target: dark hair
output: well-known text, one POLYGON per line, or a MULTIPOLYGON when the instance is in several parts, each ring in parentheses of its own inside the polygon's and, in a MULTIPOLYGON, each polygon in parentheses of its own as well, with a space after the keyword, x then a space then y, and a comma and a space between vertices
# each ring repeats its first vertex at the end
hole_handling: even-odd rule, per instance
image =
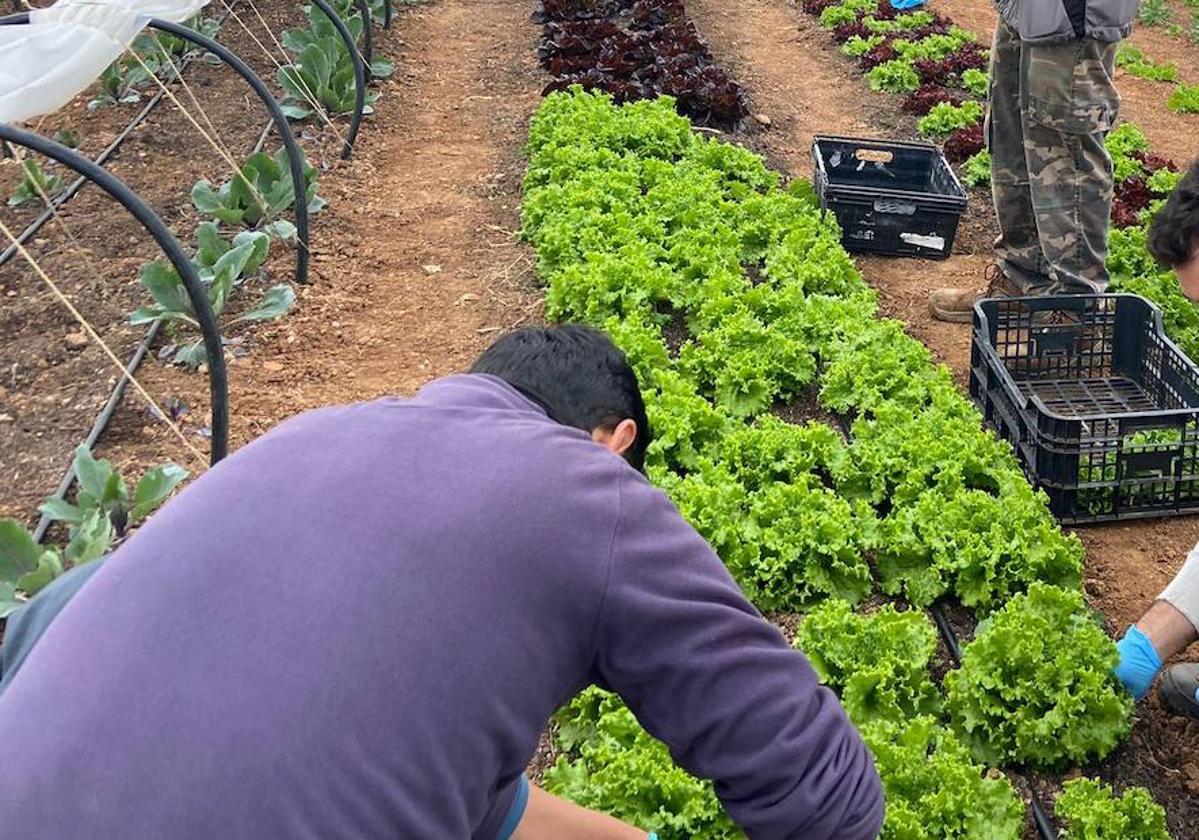
POLYGON ((470 373, 493 375, 502 379, 542 406, 550 417, 560 423, 589 433, 598 428, 612 429, 624 419, 633 419, 637 428, 636 438, 624 457, 637 470, 643 470, 646 449, 652 436, 636 376, 625 356, 603 331, 580 325, 562 326, 525 328, 506 335, 491 345, 474 364, 470 373))
POLYGON ((1196 247, 1199 243, 1199 160, 1195 160, 1190 167, 1162 208, 1154 217, 1149 228, 1147 246, 1153 257, 1166 268, 1174 268, 1188 262, 1195 254, 1196 247))

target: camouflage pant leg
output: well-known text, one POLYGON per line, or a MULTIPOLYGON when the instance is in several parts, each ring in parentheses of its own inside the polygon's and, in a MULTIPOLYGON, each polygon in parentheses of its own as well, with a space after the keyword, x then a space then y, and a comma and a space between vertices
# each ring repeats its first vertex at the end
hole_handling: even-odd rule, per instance
POLYGON ((1012 29, 1000 22, 992 56, 992 84, 987 135, 992 154, 993 195, 1001 233, 996 243, 996 255, 1007 276, 1028 293, 1087 293, 1105 290, 1109 279, 1105 264, 1112 189, 1112 169, 1103 141, 1118 112, 1119 100, 1112 81, 1116 45, 1085 38, 1059 45, 1030 45, 1021 43, 1012 29))
POLYGON ((1116 45, 1086 38, 1059 45, 1026 45, 1022 52, 1024 140, 1032 200, 1042 253, 1050 268, 1052 293, 1089 293, 1106 291, 1109 279, 1106 262, 1113 184, 1112 162, 1104 143, 1107 132, 1113 127, 1120 104, 1113 80, 1116 45))
POLYGON ((991 56, 989 99, 984 131, 992 165, 991 178, 992 196, 1000 233, 995 243, 996 258, 1005 275, 1025 294, 1045 293, 1052 282, 1039 240, 1025 153, 1021 100, 1021 42, 1013 29, 1001 20, 997 25, 991 56))

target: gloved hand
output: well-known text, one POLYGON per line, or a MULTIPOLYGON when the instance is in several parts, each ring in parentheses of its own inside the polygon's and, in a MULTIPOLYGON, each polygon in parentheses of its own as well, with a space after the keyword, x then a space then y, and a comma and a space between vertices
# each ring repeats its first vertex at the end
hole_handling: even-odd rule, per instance
POLYGON ((924 4, 926 0, 891 0, 892 7, 899 10, 908 10, 916 8, 924 4))
POLYGON ((1133 624, 1126 632, 1125 636, 1116 644, 1120 655, 1120 661, 1115 670, 1115 674, 1138 701, 1145 695, 1161 667, 1161 660, 1149 639, 1133 624))

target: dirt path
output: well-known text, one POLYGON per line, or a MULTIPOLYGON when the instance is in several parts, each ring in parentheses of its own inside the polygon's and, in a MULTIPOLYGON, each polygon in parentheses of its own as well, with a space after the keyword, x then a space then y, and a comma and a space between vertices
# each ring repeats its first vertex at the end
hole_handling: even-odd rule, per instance
MULTIPOLYGON (((401 12, 391 33, 382 35, 380 49, 397 61, 396 77, 383 85, 376 115, 364 126, 354 160, 327 176, 322 190, 330 204, 316 219, 312 286, 302 289, 296 313, 254 334, 252 353, 230 365, 231 447, 238 447, 298 410, 385 394, 409 394, 431 378, 465 368, 498 332, 537 317, 540 296, 533 287, 530 251, 513 236, 518 227, 522 149, 528 116, 539 102, 540 82, 535 56, 536 31, 525 3, 441 1, 401 12)), ((120 462, 150 463, 173 452, 161 428, 145 424, 141 410, 121 413, 104 443, 105 452, 120 462)), ((153 394, 193 394, 194 404, 205 404, 198 379, 158 365, 148 365, 142 374, 153 394)))
MULTIPOLYGON (((384 128, 364 131, 365 143, 351 177, 340 177, 338 194, 330 197, 334 215, 321 240, 325 252, 316 256, 316 297, 292 331, 305 334, 279 348, 285 375, 270 380, 270 393, 297 387, 296 403, 311 405, 388 393, 409 393, 429 379, 464 367, 497 331, 529 318, 532 291, 527 250, 512 237, 519 220, 519 181, 524 165, 520 154, 528 115, 540 100, 534 52, 536 32, 524 3, 443 1, 404 14, 398 34, 400 78, 389 83, 376 122, 384 128)), ((241 381, 235 405, 278 414, 269 401, 254 403, 258 374, 241 381)))
MULTIPOLYGON (((871 92, 848 60, 842 57, 829 37, 814 21, 783 0, 745 0, 732 4, 711 0, 691 0, 688 8, 719 59, 729 65, 750 90, 755 109, 771 117, 772 128, 755 142, 791 173, 805 175, 812 170, 809 149, 813 133, 841 133, 913 137, 911 121, 899 114, 897 98, 871 92)), ((879 291, 884 312, 903 320, 963 382, 968 375, 970 328, 931 320, 924 303, 929 289, 948 284, 978 285, 990 256, 985 245, 994 226, 985 194, 974 193, 954 257, 942 262, 877 258, 858 259, 863 274, 879 291)), ((1120 628, 1133 620, 1168 581, 1194 542, 1199 523, 1190 518, 1088 528, 1081 531, 1088 548, 1088 587, 1098 603, 1120 628)))

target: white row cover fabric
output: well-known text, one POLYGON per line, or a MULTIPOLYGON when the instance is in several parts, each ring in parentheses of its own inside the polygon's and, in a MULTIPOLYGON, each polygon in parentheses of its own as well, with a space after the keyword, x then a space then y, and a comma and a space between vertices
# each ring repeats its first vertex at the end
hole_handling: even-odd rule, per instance
MULTIPOLYGON (((181 23, 193 17, 208 4, 209 0, 58 0, 54 5, 41 11, 62 13, 66 10, 119 8, 146 18, 156 18, 176 23, 181 23)), ((34 10, 31 14, 31 19, 40 12, 34 10)))
POLYGON ((102 72, 126 50, 152 17, 180 23, 194 16, 209 0, 60 0, 54 6, 29 12, 29 24, 0 26, 0 122, 16 122, 51 113, 68 103, 100 76, 102 72))

